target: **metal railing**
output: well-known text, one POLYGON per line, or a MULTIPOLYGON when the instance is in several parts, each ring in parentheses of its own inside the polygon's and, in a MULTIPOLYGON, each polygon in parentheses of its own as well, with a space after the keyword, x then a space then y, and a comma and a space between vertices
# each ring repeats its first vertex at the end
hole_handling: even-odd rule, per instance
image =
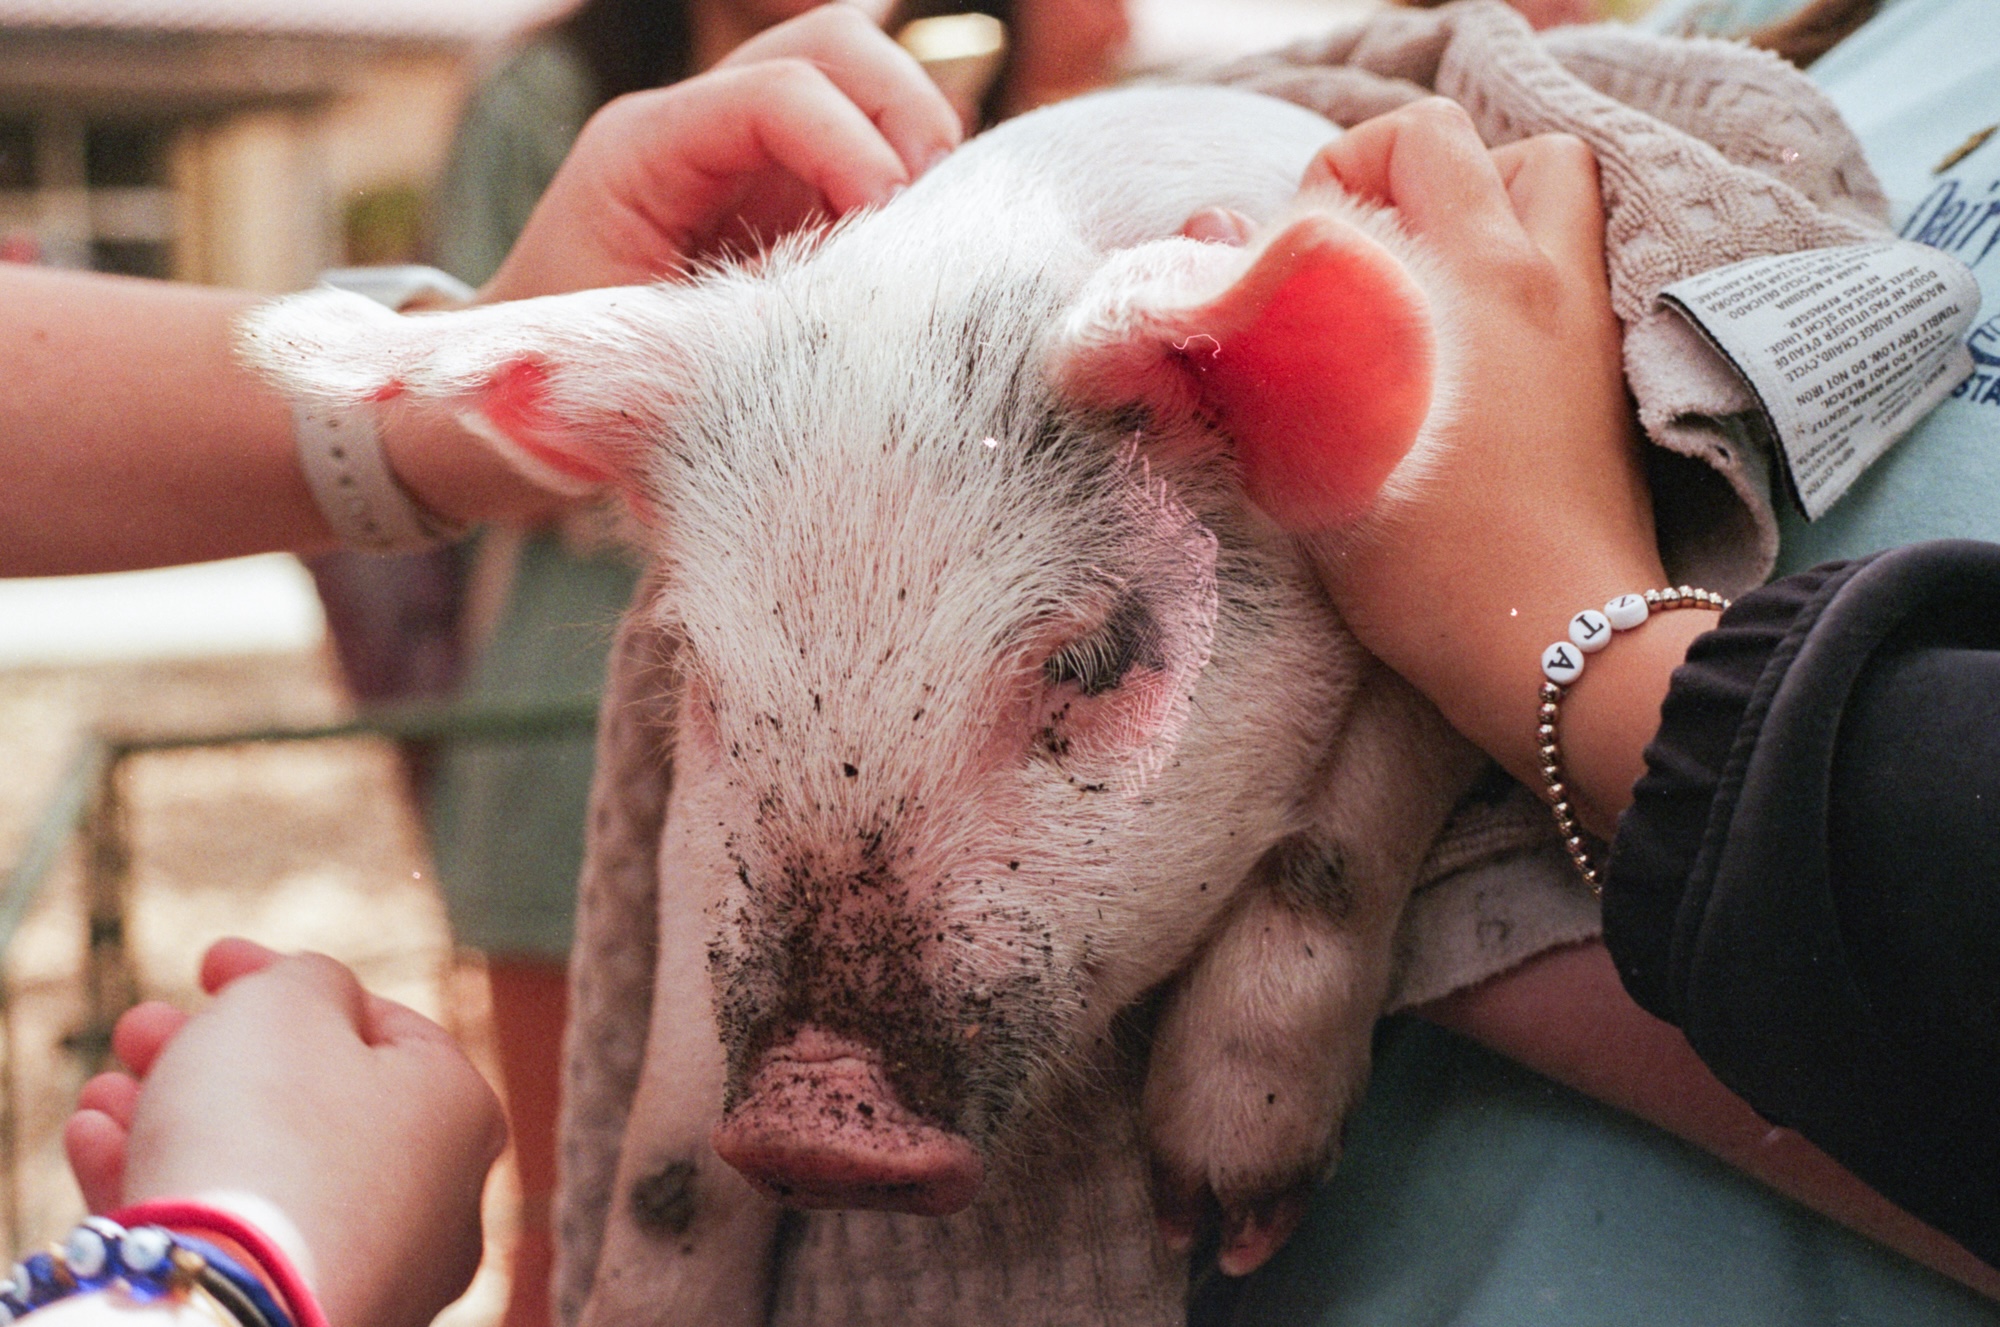
POLYGON ((0 1092, 0 1164, 7 1174, 0 1209, 11 1248, 21 1237, 18 1064, 8 955, 20 924, 41 893, 73 838, 82 835, 86 944, 83 975, 85 1012, 83 1024, 64 1043, 95 1063, 108 1054, 112 1024, 137 998, 137 980, 126 945, 127 879, 131 862, 119 775, 127 759, 141 754, 198 748, 320 741, 371 736, 405 741, 522 742, 588 734, 594 730, 599 700, 587 696, 532 704, 422 704, 369 711, 339 723, 141 736, 88 735, 73 755, 20 855, 0 886, 0 1092))

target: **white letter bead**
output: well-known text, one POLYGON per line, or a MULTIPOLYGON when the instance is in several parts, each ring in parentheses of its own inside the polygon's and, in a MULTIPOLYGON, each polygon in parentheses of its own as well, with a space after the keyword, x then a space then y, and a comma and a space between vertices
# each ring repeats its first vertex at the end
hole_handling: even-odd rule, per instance
POLYGON ((1648 618, 1650 610, 1643 595, 1627 593, 1609 601, 1604 607, 1604 615, 1612 627, 1618 630, 1628 630, 1640 625, 1648 618))
POLYGON ((1580 676, 1584 665, 1583 653, 1571 641, 1560 641, 1547 646, 1541 657, 1542 670, 1547 678, 1558 685, 1567 685, 1580 676))
POLYGON ((1613 632, 1611 624, 1605 615, 1594 610, 1586 609, 1576 614, 1570 621, 1568 631, 1570 639, 1585 653, 1596 653, 1610 643, 1613 632))

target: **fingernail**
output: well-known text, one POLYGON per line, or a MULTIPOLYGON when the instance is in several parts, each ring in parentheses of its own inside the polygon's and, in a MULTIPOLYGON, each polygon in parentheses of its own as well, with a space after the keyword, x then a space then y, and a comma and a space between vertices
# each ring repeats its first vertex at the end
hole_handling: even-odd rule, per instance
POLYGON ((1233 210, 1221 208, 1207 208, 1192 214, 1183 225, 1181 234, 1185 237, 1202 241, 1239 245, 1247 243, 1255 229, 1249 218, 1233 210))

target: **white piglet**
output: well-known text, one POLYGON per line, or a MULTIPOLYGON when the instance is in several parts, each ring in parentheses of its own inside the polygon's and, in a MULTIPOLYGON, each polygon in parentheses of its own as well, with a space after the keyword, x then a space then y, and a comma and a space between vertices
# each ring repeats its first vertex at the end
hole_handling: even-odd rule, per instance
MULTIPOLYGON (((558 487, 620 486, 650 529, 653 576, 632 621, 662 714, 655 761, 600 767, 599 819, 650 797, 660 822, 642 825, 645 899, 585 896, 568 1107, 565 1314, 591 1324, 1181 1322, 1190 1246, 1208 1229, 1229 1274, 1255 1268, 1291 1233, 1365 1079, 1370 1033, 1392 974, 1394 928, 1423 855, 1478 766, 1465 745, 1346 634, 1287 527, 1328 512, 1356 518, 1430 464, 1450 366, 1435 287, 1390 222, 1334 196, 1293 208, 1297 180, 1335 128, 1293 105, 1217 88, 1106 93, 1024 117, 975 141, 885 208, 750 263, 679 282, 405 318, 331 291, 267 305, 245 330, 249 357, 293 393, 350 403, 392 395, 456 412, 530 474, 558 487), (1272 224, 1248 249, 1183 238, 1189 214, 1220 205, 1272 224)), ((599 823, 600 856, 633 827, 599 823)))

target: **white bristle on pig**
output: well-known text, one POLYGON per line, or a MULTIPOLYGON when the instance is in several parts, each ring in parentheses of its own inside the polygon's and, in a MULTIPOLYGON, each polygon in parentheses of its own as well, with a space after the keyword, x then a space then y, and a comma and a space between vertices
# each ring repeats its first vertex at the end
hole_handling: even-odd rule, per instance
POLYGON ((1185 1242, 1214 1221, 1225 1272, 1255 1267, 1289 1235, 1366 1074, 1369 1032, 1390 980, 1392 932, 1419 862, 1478 762, 1428 706, 1360 651, 1317 586, 1295 529, 1351 525, 1428 463, 1451 383, 1448 297, 1384 216, 1336 199, 1290 211, 1302 172, 1335 128, 1292 105, 1220 88, 1161 88, 1102 94, 1024 117, 970 144, 885 208, 694 281, 398 319, 321 291, 267 305, 246 323, 244 354, 294 394, 452 413, 550 488, 619 487, 650 523, 651 589, 624 629, 654 677, 670 761, 640 755, 639 720, 608 712, 576 968, 567 1129, 563 1312, 586 1323, 1166 1322, 1186 1281, 1185 1242), (1268 237, 1241 249, 1181 237, 1189 214, 1216 206, 1268 223, 1268 237), (1103 1205, 1156 1212, 1158 1227, 1102 1222, 1103 1205), (640 804, 659 824, 617 825, 615 808, 640 804), (780 1241, 782 1208, 808 1215, 780 1241))

